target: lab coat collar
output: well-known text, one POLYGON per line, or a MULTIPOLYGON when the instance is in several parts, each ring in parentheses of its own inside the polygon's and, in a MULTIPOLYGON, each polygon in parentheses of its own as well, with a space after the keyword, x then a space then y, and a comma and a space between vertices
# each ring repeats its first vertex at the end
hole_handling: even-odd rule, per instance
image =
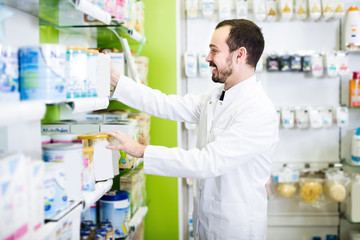
MULTIPOLYGON (((257 80, 255 74, 254 75, 247 79, 240 82, 229 89, 225 91, 224 103, 235 100, 236 99, 241 99, 249 94, 253 94, 253 91, 251 91, 261 85, 260 84, 257 80)), ((223 87, 219 89, 218 98, 221 94, 224 89, 224 85, 223 87)))

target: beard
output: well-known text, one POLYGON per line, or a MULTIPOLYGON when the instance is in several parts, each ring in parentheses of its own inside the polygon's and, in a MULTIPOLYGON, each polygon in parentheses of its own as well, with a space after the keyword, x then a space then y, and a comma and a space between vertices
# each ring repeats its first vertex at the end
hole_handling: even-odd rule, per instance
POLYGON ((212 61, 210 64, 211 67, 216 67, 217 73, 213 74, 212 73, 212 78, 213 82, 218 83, 225 83, 225 82, 230 75, 232 75, 233 71, 232 64, 232 59, 230 58, 229 57, 226 61, 225 67, 220 69, 221 68, 217 68, 217 67, 212 61))

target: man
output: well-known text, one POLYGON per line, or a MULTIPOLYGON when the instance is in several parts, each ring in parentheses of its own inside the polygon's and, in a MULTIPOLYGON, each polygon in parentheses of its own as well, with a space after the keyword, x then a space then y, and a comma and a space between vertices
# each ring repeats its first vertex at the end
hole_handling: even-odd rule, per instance
POLYGON ((188 94, 183 97, 172 95, 167 95, 137 83, 123 76, 119 77, 117 73, 112 74, 112 85, 118 85, 113 96, 125 104, 158 117, 198 124, 197 148, 186 150, 178 148, 169 148, 161 146, 144 146, 137 143, 128 136, 118 131, 108 133, 118 140, 119 144, 115 146, 107 146, 111 149, 120 149, 136 157, 144 159, 144 171, 148 174, 177 177, 190 177, 195 179, 194 190, 194 232, 197 239, 242 239, 246 240, 255 239, 266 239, 267 217, 267 196, 265 186, 270 176, 271 156, 278 141, 278 126, 275 109, 272 103, 266 95, 255 76, 255 67, 264 49, 264 40, 260 29, 252 21, 242 20, 226 20, 218 24, 211 40, 210 47, 210 52, 206 60, 212 68, 212 81, 223 84, 199 96, 188 94))

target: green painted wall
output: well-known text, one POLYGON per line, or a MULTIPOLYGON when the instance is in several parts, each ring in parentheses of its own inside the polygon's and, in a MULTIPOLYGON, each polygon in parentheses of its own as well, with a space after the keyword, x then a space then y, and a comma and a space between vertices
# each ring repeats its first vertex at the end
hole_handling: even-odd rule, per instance
MULTIPOLYGON (((176 94, 176 0, 143 0, 145 7, 145 30, 146 42, 141 55, 149 57, 149 73, 148 78, 149 86, 155 89, 158 89, 167 94, 176 94)), ((145 239, 148 240, 174 240, 178 239, 178 195, 177 178, 173 178, 147 175, 146 179, 148 203, 149 211, 145 220, 145 239)), ((151 145, 161 145, 169 147, 177 147, 177 122, 152 117, 151 122, 151 145)))

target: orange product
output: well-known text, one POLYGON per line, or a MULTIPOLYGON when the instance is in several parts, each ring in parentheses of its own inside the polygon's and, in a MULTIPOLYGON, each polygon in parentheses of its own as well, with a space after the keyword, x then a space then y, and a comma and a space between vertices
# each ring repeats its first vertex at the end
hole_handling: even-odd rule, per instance
POLYGON ((356 71, 358 72, 353 72, 353 79, 349 81, 349 106, 355 108, 356 108, 360 107, 360 72, 356 71))

